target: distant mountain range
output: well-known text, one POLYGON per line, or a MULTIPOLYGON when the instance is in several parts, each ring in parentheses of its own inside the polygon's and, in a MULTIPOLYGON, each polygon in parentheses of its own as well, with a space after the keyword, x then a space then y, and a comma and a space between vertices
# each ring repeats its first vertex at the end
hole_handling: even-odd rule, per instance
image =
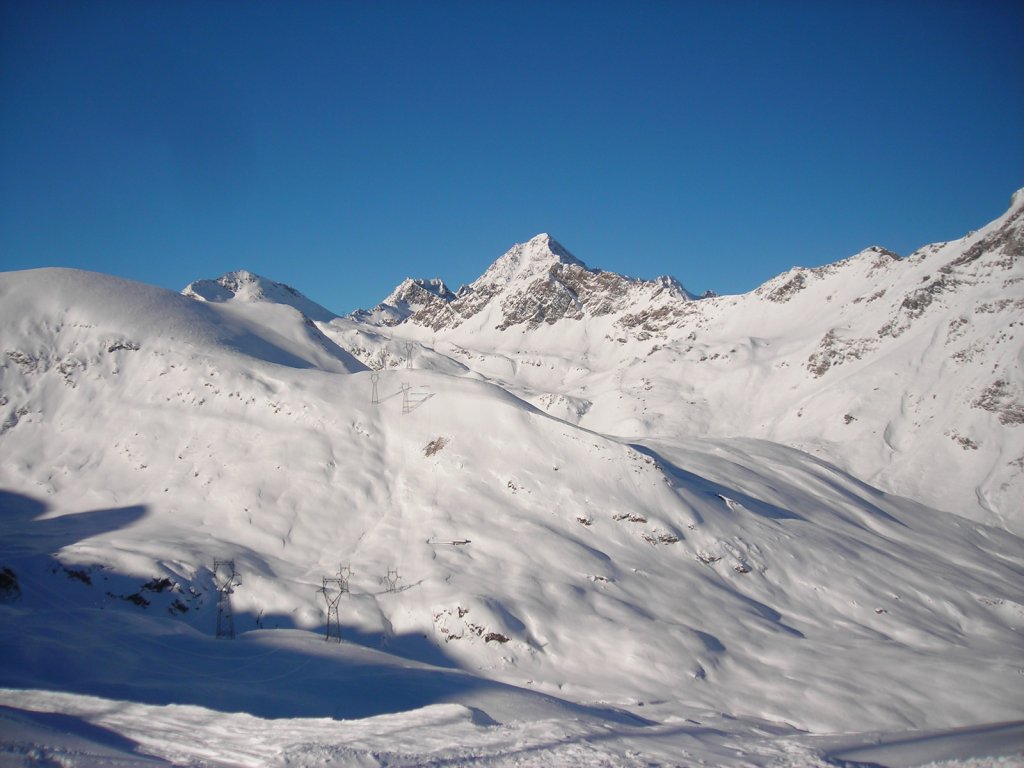
POLYGON ((449 371, 462 367, 503 386, 551 414, 600 432, 629 437, 651 435, 756 437, 800 448, 836 463, 870 483, 969 518, 1024 531, 1024 257, 1024 193, 1016 193, 1006 214, 960 239, 926 246, 904 258, 877 246, 825 267, 792 269, 747 294, 696 299, 670 276, 648 282, 589 268, 547 235, 540 235, 502 255, 480 278, 453 294, 440 280, 407 280, 376 308, 322 324, 323 332, 370 366, 405 357, 402 341, 411 340, 424 365, 437 365, 443 355, 449 371))
POLYGON ((409 341, 422 364, 475 374, 499 384, 553 415, 601 432, 626 437, 668 435, 756 437, 796 447, 832 461, 872 484, 970 518, 1024 533, 1024 375, 1024 193, 1016 193, 1006 214, 958 240, 925 246, 904 259, 877 245, 838 263, 811 269, 796 267, 745 295, 696 298, 671 276, 645 281, 588 267, 546 233, 511 248, 474 281, 453 293, 441 279, 407 278, 379 305, 343 318, 305 298, 297 290, 243 271, 190 284, 183 294, 208 301, 280 303, 297 309, 331 340, 372 368, 401 363, 409 341))

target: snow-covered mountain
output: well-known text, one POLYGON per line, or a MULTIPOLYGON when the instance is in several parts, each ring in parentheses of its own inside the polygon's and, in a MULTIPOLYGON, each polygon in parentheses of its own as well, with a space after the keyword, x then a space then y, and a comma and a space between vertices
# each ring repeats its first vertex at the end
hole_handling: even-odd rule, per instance
MULTIPOLYGON (((480 278, 460 290, 457 295, 434 293, 433 300, 421 302, 403 319, 404 323, 427 327, 435 332, 458 328, 460 338, 493 329, 499 331, 521 327, 533 331, 542 325, 554 325, 563 320, 582 320, 620 314, 638 303, 656 309, 692 298, 675 279, 664 277, 651 281, 640 280, 589 268, 547 234, 540 234, 524 244, 516 245, 492 264, 480 278)), ((407 279, 395 293, 402 295, 407 279)))
POLYGON ((412 315, 429 307, 446 303, 457 298, 440 279, 407 278, 382 302, 371 310, 357 310, 352 317, 373 325, 393 326, 405 320, 412 315))
POLYGON ((1014 532, 878 489, 862 471, 882 448, 896 478, 944 460, 946 444, 979 462, 948 465, 947 488, 974 484, 1001 498, 978 467, 1016 449, 1014 388, 1020 385, 1020 248, 1020 195, 1008 215, 972 236, 901 259, 875 249, 821 270, 796 270, 745 296, 694 300, 674 280, 640 281, 588 269, 545 235, 514 249, 454 297, 437 283, 415 284, 434 298, 406 301, 404 317, 307 315, 305 297, 245 272, 191 284, 185 296, 93 273, 45 270, 0 274, 0 750, 73 766, 157 757, 172 764, 397 765, 823 765, 826 759, 884 763, 882 731, 971 727, 967 733, 901 735, 903 752, 922 759, 1024 750, 1024 727, 999 725, 1022 712, 1024 541, 1014 532), (218 640, 217 561, 232 560, 238 576, 230 598, 237 640, 218 640), (931 406, 979 448, 966 448, 927 424, 931 406), (341 643, 327 643, 327 598, 337 598, 341 643), (915 464, 904 456, 915 444, 930 453, 915 464), (876 439, 868 429, 883 417, 891 422, 876 439), (349 593, 323 582, 345 576, 349 593))
MULTIPOLYGON (((435 299, 387 331, 387 339, 413 339, 516 393, 549 413, 607 434, 638 438, 650 435, 741 436, 771 440, 812 452, 880 487, 973 519, 1024 531, 1024 344, 1024 194, 1017 193, 1004 216, 959 240, 927 246, 904 258, 876 246, 835 264, 813 269, 795 268, 747 294, 695 300, 671 277, 646 282, 589 269, 545 234, 512 249, 454 299, 435 299)), ((339 321, 323 330, 345 346, 346 325, 339 321)))
POLYGON ((291 307, 308 319, 319 322, 328 322, 338 316, 327 309, 307 298, 294 288, 285 284, 276 282, 244 270, 240 270, 226 274, 215 280, 200 280, 192 282, 181 291, 183 295, 202 301, 219 303, 230 302, 234 304, 257 303, 276 304, 291 307))

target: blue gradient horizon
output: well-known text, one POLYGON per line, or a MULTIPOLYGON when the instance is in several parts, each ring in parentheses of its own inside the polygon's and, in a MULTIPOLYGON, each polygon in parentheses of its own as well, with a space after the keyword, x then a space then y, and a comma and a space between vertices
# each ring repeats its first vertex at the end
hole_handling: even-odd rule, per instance
POLYGON ((1024 185, 1024 4, 1017 2, 627 2, 168 2, 39 2, 0 3, 0 270, 71 265, 180 290, 186 283, 241 268, 284 282, 339 314, 375 304, 405 277, 440 277, 454 288, 477 277, 511 245, 546 231, 589 266, 647 278, 670 273, 693 292, 742 293, 794 265, 813 266, 841 259, 875 243, 905 254, 926 243, 958 237, 1003 213, 1012 192, 1024 185))

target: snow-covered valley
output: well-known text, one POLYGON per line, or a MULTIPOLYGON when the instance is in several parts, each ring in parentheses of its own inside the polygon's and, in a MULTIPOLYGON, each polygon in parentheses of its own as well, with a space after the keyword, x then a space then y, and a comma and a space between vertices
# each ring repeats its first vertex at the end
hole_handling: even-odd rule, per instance
POLYGON ((182 295, 98 274, 54 269, 0 274, 0 587, 0 765, 818 765, 1020 764, 1024 743, 1024 399, 1024 194, 1003 217, 959 241, 924 248, 904 260, 875 248, 829 267, 792 271, 743 296, 694 298, 670 277, 645 282, 589 269, 546 235, 510 250, 472 285, 453 293, 439 281, 409 280, 375 309, 340 317, 287 287, 245 272, 191 284, 182 295), (232 561, 239 579, 230 597, 236 639, 218 638, 218 561, 232 561), (326 610, 337 599, 337 626, 326 610))

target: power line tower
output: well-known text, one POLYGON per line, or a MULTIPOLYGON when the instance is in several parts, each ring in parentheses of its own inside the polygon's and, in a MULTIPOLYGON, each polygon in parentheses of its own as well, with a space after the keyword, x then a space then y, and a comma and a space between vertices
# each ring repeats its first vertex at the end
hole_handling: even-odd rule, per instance
POLYGON ((323 577, 323 585, 317 592, 323 594, 327 607, 327 624, 325 640, 329 641, 336 630, 337 642, 341 642, 340 620, 338 606, 341 598, 348 590, 347 580, 342 578, 333 578, 323 577))
POLYGON ((402 578, 399 574, 397 568, 393 569, 389 568, 386 576, 381 581, 387 584, 387 593, 393 593, 397 592, 397 587, 398 581, 402 578))
POLYGON ((378 386, 380 378, 380 374, 378 370, 371 371, 371 380, 372 386, 371 403, 377 406, 380 402, 378 386))
POLYGON ((350 580, 354 572, 350 565, 341 565, 339 569, 338 575, 340 582, 341 591, 344 593, 350 593, 350 580))
POLYGON ((412 369, 412 357, 414 349, 414 345, 413 342, 405 342, 406 362, 406 369, 412 369))
POLYGON ((433 396, 433 393, 422 389, 413 391, 411 384, 402 384, 403 401, 402 410, 403 415, 407 415, 418 408, 433 396))
POLYGON ((235 639, 235 631, 232 606, 230 597, 233 592, 234 587, 240 585, 240 581, 238 581, 233 560, 215 560, 214 575, 216 589, 218 593, 216 638, 235 639))

